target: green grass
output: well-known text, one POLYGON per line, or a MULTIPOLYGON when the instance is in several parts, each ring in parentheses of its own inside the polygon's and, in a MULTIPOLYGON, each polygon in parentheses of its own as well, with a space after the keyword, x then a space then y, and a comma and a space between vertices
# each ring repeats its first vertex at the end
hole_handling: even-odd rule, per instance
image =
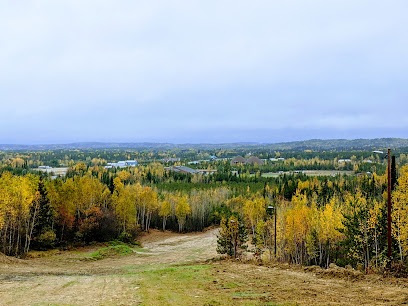
MULTIPOLYGON (((106 305, 115 304, 168 305, 295 305, 294 303, 277 303, 272 300, 265 287, 258 287, 251 283, 247 283, 246 279, 234 280, 228 272, 219 274, 219 270, 223 268, 218 265, 193 263, 169 264, 133 264, 121 267, 121 271, 108 275, 102 275, 92 276, 92 282, 88 283, 89 275, 85 283, 77 278, 68 278, 57 287, 68 294, 84 288, 84 284, 88 289, 90 284, 107 284, 106 290, 121 293, 113 296, 114 300, 106 305)), ((99 250, 99 254, 104 250, 116 250, 114 254, 122 254, 119 248, 123 246, 110 246, 99 250)), ((49 303, 38 303, 35 305, 49 305, 49 303)), ((19 297, 26 293, 21 291, 19 297)), ((233 274, 237 272, 232 270, 233 274)))
MULTIPOLYGON (((109 245, 98 250, 90 254, 91 255, 87 254, 86 257, 88 259, 98 260, 110 257, 121 256, 128 255, 134 253, 134 252, 143 253, 149 252, 149 250, 141 248, 140 243, 135 243, 129 244, 122 242, 118 240, 114 240, 107 243, 110 244, 109 245)), ((147 254, 144 256, 148 256, 147 254)))
POLYGON ((134 292, 134 296, 138 298, 143 303, 140 305, 287 305, 283 304, 270 303, 264 299, 269 295, 267 293, 254 291, 250 285, 239 282, 228 282, 224 285, 219 285, 220 280, 216 276, 214 266, 205 264, 187 264, 167 265, 163 264, 143 265, 130 265, 122 268, 126 274, 129 288, 137 288, 134 292))
POLYGON ((149 250, 141 248, 133 248, 134 251, 144 253, 145 252, 149 252, 149 250))
POLYGON ((175 265, 171 266, 159 265, 150 265, 152 266, 129 267, 128 271, 134 274, 135 278, 131 286, 139 286, 137 293, 141 295, 145 305, 151 305, 172 304, 176 305, 187 304, 189 305, 197 303, 202 304, 202 298, 206 293, 205 286, 212 281, 212 277, 207 274, 207 270, 213 268, 209 265, 175 265))
POLYGON ((228 283, 224 286, 227 288, 235 288, 240 287, 245 285, 241 283, 228 283))
POLYGON ((102 248, 95 252, 90 255, 89 258, 96 260, 104 259, 105 258, 110 257, 127 255, 133 253, 133 251, 129 246, 125 245, 112 245, 114 246, 110 246, 102 248))
MULTIPOLYGON (((198 274, 202 274, 202 270, 206 270, 212 267, 208 265, 194 265, 190 266, 172 266, 146 270, 139 274, 141 277, 145 277, 154 282, 156 281, 161 282, 163 277, 171 276, 175 280, 187 280, 195 278, 198 274)), ((202 277, 203 280, 206 277, 202 277)))

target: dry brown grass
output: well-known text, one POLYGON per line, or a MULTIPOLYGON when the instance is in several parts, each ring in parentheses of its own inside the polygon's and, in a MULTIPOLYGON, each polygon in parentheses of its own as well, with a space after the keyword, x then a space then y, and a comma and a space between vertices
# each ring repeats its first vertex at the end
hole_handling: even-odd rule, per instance
POLYGON ((308 268, 278 264, 269 267, 229 260, 210 260, 215 257, 216 230, 211 230, 203 233, 183 234, 155 231, 141 239, 146 251, 137 251, 125 256, 116 256, 96 261, 84 261, 83 259, 96 250, 96 246, 72 251, 45 253, 45 258, 38 254, 33 259, 19 260, 0 256, 0 304, 27 305, 71 304, 78 305, 222 305, 291 305, 295 304, 310 305, 393 305, 408 303, 408 283, 406 279, 385 278, 378 275, 365 276, 360 273, 336 267, 327 270, 316 267, 308 268))

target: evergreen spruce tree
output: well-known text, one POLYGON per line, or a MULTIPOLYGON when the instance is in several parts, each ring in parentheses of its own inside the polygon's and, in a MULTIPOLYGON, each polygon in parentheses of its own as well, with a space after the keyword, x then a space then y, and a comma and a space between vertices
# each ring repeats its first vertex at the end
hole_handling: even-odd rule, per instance
POLYGON ((248 239, 248 235, 247 230, 244 223, 235 216, 231 216, 232 217, 228 218, 223 217, 221 221, 221 226, 220 231, 217 237, 217 252, 220 254, 226 254, 235 258, 241 254, 242 250, 246 249, 246 243, 248 239))
POLYGON ((39 197, 38 204, 38 210, 35 225, 33 229, 33 248, 42 249, 52 247, 52 244, 55 239, 55 233, 53 227, 53 211, 49 201, 42 177, 40 177, 38 188, 39 197))

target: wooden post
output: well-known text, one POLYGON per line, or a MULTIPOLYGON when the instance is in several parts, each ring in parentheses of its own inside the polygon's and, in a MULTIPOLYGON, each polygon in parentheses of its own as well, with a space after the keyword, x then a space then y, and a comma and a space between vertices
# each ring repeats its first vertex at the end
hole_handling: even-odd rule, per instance
POLYGON ((391 267, 391 259, 392 255, 391 242, 391 220, 392 222, 391 215, 391 149, 388 149, 388 177, 388 184, 387 193, 388 197, 387 206, 388 217, 387 215, 388 226, 387 230, 388 230, 387 236, 388 248, 388 253, 389 267, 391 267))
POLYGON ((277 203, 275 203, 274 222, 275 223, 274 230, 275 233, 274 238, 274 254, 276 259, 277 251, 277 203))

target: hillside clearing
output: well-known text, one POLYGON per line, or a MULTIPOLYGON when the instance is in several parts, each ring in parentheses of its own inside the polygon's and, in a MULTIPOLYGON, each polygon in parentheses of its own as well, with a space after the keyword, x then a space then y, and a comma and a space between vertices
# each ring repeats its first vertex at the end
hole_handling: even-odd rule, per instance
POLYGON ((182 304, 187 305, 274 305, 278 304, 331 305, 392 305, 408 303, 408 282, 404 279, 385 279, 378 276, 370 276, 359 279, 335 278, 285 265, 267 267, 230 261, 207 261, 217 256, 215 249, 217 229, 201 233, 183 234, 155 231, 141 238, 144 249, 134 249, 130 255, 122 254, 91 261, 83 260, 103 247, 91 247, 73 251, 51 252, 49 256, 25 260, 0 260, 0 304, 37 305, 59 304, 68 305, 133 305, 161 305, 165 304, 176 305, 182 304))

